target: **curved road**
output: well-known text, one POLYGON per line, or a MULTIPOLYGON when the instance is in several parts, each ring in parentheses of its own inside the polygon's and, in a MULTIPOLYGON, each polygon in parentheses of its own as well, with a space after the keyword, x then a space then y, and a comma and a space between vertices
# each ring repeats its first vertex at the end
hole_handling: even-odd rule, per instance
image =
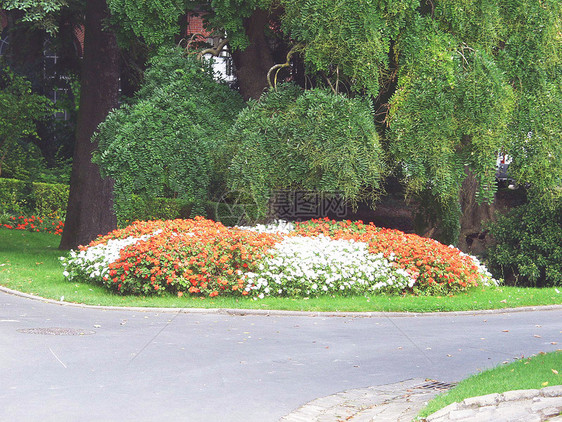
POLYGON ((392 383, 413 378, 426 378, 446 382, 458 381, 475 372, 519 357, 560 349, 562 342, 562 308, 524 312, 463 315, 432 314, 423 316, 341 317, 230 315, 129 310, 104 310, 58 305, 2 293, 0 297, 0 421, 29 421, 275 421, 311 400, 348 389, 392 383))

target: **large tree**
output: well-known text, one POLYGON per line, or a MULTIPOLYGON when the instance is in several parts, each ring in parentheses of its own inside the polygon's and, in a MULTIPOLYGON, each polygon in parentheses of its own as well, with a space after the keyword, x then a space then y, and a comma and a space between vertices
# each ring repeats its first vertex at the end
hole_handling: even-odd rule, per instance
MULTIPOLYGON (((274 60, 283 64, 285 54, 294 47, 292 59, 286 68, 295 72, 297 62, 305 63, 306 77, 298 76, 309 86, 326 85, 335 93, 370 96, 374 103, 373 111, 390 162, 405 184, 408 194, 427 204, 427 214, 437 213, 444 240, 455 242, 459 229, 461 186, 467 175, 475 175, 478 199, 492 201, 495 188, 495 156, 500 149, 513 156, 512 175, 520 183, 529 183, 537 195, 547 198, 558 194, 562 176, 562 112, 562 56, 561 51, 562 3, 557 0, 371 0, 360 2, 352 0, 213 0, 202 5, 207 7, 209 27, 227 36, 239 73, 240 90, 245 98, 258 98, 268 84, 267 73, 274 60)), ((186 11, 183 1, 140 2, 135 0, 108 0, 115 23, 152 44, 168 42, 178 30, 177 20, 186 11)))
MULTIPOLYGON (((16 12, 23 22, 35 28, 39 28, 49 34, 55 34, 58 29, 59 17, 72 9, 74 17, 83 16, 85 21, 71 22, 72 25, 83 24, 85 29, 84 49, 81 70, 81 81, 80 104, 75 139, 70 194, 64 231, 60 245, 61 249, 75 248, 80 245, 89 243, 93 238, 116 227, 116 220, 112 205, 113 201, 112 183, 111 179, 101 179, 98 166, 91 162, 92 153, 96 148, 91 139, 98 126, 105 118, 110 110, 118 106, 120 48, 117 43, 115 30, 119 31, 125 40, 131 40, 131 26, 139 36, 153 34, 151 38, 145 37, 152 43, 163 42, 171 38, 171 28, 175 26, 180 9, 173 5, 165 3, 154 3, 156 11, 142 5, 139 18, 131 25, 130 17, 134 15, 134 8, 128 8, 130 14, 121 16, 123 25, 119 26, 111 25, 109 8, 106 0, 88 0, 84 2, 2 0, 0 7, 16 12), (160 23, 155 31, 150 31, 149 24, 155 20, 160 23), (173 16, 173 24, 165 19, 171 12, 173 16), (171 10, 169 14, 159 14, 158 10, 162 11, 171 10), (148 18, 140 23, 142 17, 153 17, 152 21, 148 18)), ((114 6, 120 3, 116 0, 114 6)))
POLYGON ((82 244, 87 244, 96 236, 116 228, 116 218, 113 210, 112 201, 113 196, 111 179, 102 179, 98 167, 90 161, 96 145, 90 141, 99 124, 104 120, 110 110, 118 106, 119 70, 119 51, 115 35, 105 24, 109 15, 106 0, 88 0, 86 4, 85 17, 85 35, 84 52, 81 76, 81 88, 80 105, 77 125, 69 199, 66 221, 60 245, 60 249, 70 249, 82 244))
MULTIPOLYGON (((282 38, 288 49, 298 47, 298 54, 305 64, 308 84, 330 86, 334 92, 371 96, 374 100, 374 114, 396 174, 403 180, 408 195, 423 204, 427 215, 437 215, 434 224, 439 227, 443 240, 456 243, 460 227, 462 182, 468 177, 476 180, 464 185, 475 187, 476 204, 494 200, 496 155, 500 150, 512 155, 511 175, 520 184, 529 183, 534 192, 546 198, 558 195, 562 177, 562 56, 561 51, 562 3, 557 0, 432 0, 390 0, 358 2, 354 0, 215 0, 210 3, 208 20, 211 27, 226 30, 235 53, 258 45, 252 41, 266 37, 261 44, 266 52, 282 38), (261 16, 260 37, 254 20, 253 16, 261 16)), ((244 73, 253 74, 255 83, 262 81, 264 71, 257 62, 249 71, 252 60, 245 62, 244 73)), ((260 94, 259 88, 248 91, 254 99, 260 94)), ((469 206, 464 212, 473 212, 476 208, 469 206)))

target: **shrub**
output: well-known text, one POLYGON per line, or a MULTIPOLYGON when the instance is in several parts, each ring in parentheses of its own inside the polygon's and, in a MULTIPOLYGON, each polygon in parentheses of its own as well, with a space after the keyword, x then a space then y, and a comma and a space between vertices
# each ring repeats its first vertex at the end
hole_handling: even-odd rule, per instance
POLYGON ((321 89, 303 90, 291 84, 285 84, 263 95, 259 101, 251 102, 239 115, 234 125, 228 133, 228 141, 233 158, 228 177, 229 185, 233 190, 245 192, 254 200, 264 214, 273 189, 299 189, 341 194, 344 199, 353 202, 365 199, 374 199, 380 191, 380 182, 384 172, 383 153, 374 124, 370 104, 363 100, 350 98, 321 89))
POLYGON ((534 199, 511 210, 507 215, 499 217, 497 221, 490 225, 490 232, 496 243, 489 250, 489 255, 488 259, 491 270, 498 277, 505 278, 507 282, 524 286, 562 286, 562 199, 558 198, 554 203, 550 204, 534 199))
POLYGON ((0 178, 0 213, 20 214, 28 212, 27 199, 24 195, 24 188, 25 184, 23 181, 12 179, 0 178))
POLYGON ((54 219, 64 219, 66 212, 69 190, 69 186, 60 184, 32 183, 20 180, 0 178, 0 213, 7 213, 13 215, 37 215, 54 219))
POLYGON ((69 186, 61 184, 33 183, 33 193, 35 208, 35 213, 42 216, 62 219, 66 215, 66 211, 69 194, 69 186))
POLYGON ((123 229, 112 232, 71 253, 69 258, 63 258, 64 274, 69 281, 88 281, 104 285, 119 293, 147 294, 169 292, 180 295, 187 294, 214 296, 221 294, 261 297, 268 295, 283 296, 303 296, 327 294, 361 294, 374 292, 428 294, 451 294, 464 291, 480 284, 491 284, 493 280, 477 260, 438 242, 391 230, 380 229, 360 222, 319 220, 271 227, 261 226, 256 229, 230 228, 198 216, 193 220, 182 220, 137 222, 123 229))
POLYGON ((175 198, 193 203, 194 213, 202 214, 212 186, 221 184, 220 180, 215 180, 215 175, 223 173, 225 164, 214 160, 215 151, 220 149, 221 138, 243 105, 242 98, 225 84, 214 80, 211 65, 192 56, 184 57, 179 50, 164 49, 151 62, 151 66, 145 76, 145 84, 130 103, 112 112, 100 126, 97 138, 99 150, 94 154, 94 161, 99 164, 103 176, 112 177, 115 181, 115 209, 119 221, 127 220, 137 212, 135 202, 129 200, 134 194, 146 200, 157 197, 175 198))
POLYGON ((191 212, 192 204, 191 202, 175 198, 148 198, 134 194, 129 198, 128 205, 118 216, 118 227, 124 227, 130 224, 134 221, 161 220, 172 220, 180 218, 188 218, 191 212))

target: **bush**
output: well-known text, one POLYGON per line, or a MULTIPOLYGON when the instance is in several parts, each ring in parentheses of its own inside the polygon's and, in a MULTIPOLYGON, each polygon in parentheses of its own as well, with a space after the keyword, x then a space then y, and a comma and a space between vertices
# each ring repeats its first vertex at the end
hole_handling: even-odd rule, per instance
POLYGON ((204 204, 208 199, 212 186, 225 184, 216 179, 216 175, 224 173, 223 167, 228 165, 214 160, 215 151, 220 149, 220 140, 243 105, 242 98, 225 84, 214 80, 212 66, 191 56, 185 58, 179 50, 164 49, 151 62, 151 66, 145 76, 145 84, 130 103, 110 113, 107 118, 100 126, 97 138, 99 150, 94 154, 94 160, 100 167, 103 176, 109 176, 115 180, 115 210, 119 221, 125 221, 137 213, 137 204, 129 200, 134 194, 146 201, 155 197, 175 198, 192 203, 194 214, 204 214, 204 204))
POLYGON ((64 219, 68 200, 69 190, 69 186, 60 184, 30 183, 25 181, 12 179, 0 178, 0 213, 4 213, 18 216, 21 215, 32 215, 32 214, 55 219, 64 219))
POLYGON ((260 298, 267 296, 313 296, 326 294, 351 295, 378 293, 451 294, 465 291, 480 284, 490 284, 494 282, 477 260, 464 254, 457 249, 414 235, 407 235, 398 231, 381 229, 358 222, 339 222, 323 220, 269 227, 247 228, 228 228, 218 223, 198 217, 191 220, 137 222, 123 229, 112 232, 71 253, 69 258, 63 258, 64 276, 70 281, 88 281, 101 284, 119 293, 147 294, 169 292, 180 295, 187 294, 210 296, 230 294, 260 298))
POLYGON ((285 84, 263 95, 259 101, 252 102, 240 114, 227 136, 232 160, 228 178, 230 188, 248 194, 265 214, 268 202, 274 189, 300 189, 334 194, 340 193, 344 199, 353 203, 362 200, 373 200, 380 191, 380 183, 385 168, 382 150, 374 124, 370 104, 366 101, 350 98, 321 89, 303 90, 291 84, 285 84))
POLYGON ((490 232, 496 243, 489 250, 489 267, 496 276, 504 278, 508 283, 517 285, 542 287, 562 285, 562 199, 558 198, 551 204, 534 199, 511 210, 507 215, 499 217, 497 221, 490 225, 490 232))
POLYGON ((118 227, 124 227, 135 221, 160 220, 172 220, 180 218, 188 218, 191 212, 192 206, 191 202, 175 198, 148 198, 133 194, 129 199, 127 207, 118 215, 118 227))
POLYGON ((33 185, 33 195, 35 207, 34 211, 37 215, 54 218, 63 219, 66 214, 69 192, 69 188, 67 185, 59 184, 35 183, 33 185))
POLYGON ((13 179, 0 178, 0 213, 5 213, 17 215, 29 212, 29 208, 26 197, 24 193, 25 182, 13 179))

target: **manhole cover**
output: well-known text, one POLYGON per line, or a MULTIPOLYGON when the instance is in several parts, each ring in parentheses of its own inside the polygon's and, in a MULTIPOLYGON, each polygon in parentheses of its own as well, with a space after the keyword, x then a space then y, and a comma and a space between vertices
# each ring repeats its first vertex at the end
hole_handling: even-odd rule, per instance
POLYGON ((95 331, 79 329, 67 328, 60 328, 38 328, 20 329, 16 330, 21 333, 28 334, 52 335, 67 336, 73 336, 88 335, 95 334, 95 331))
POLYGON ((432 380, 424 384, 417 387, 415 387, 421 389, 434 390, 448 390, 455 386, 457 384, 455 383, 449 383, 432 380))

